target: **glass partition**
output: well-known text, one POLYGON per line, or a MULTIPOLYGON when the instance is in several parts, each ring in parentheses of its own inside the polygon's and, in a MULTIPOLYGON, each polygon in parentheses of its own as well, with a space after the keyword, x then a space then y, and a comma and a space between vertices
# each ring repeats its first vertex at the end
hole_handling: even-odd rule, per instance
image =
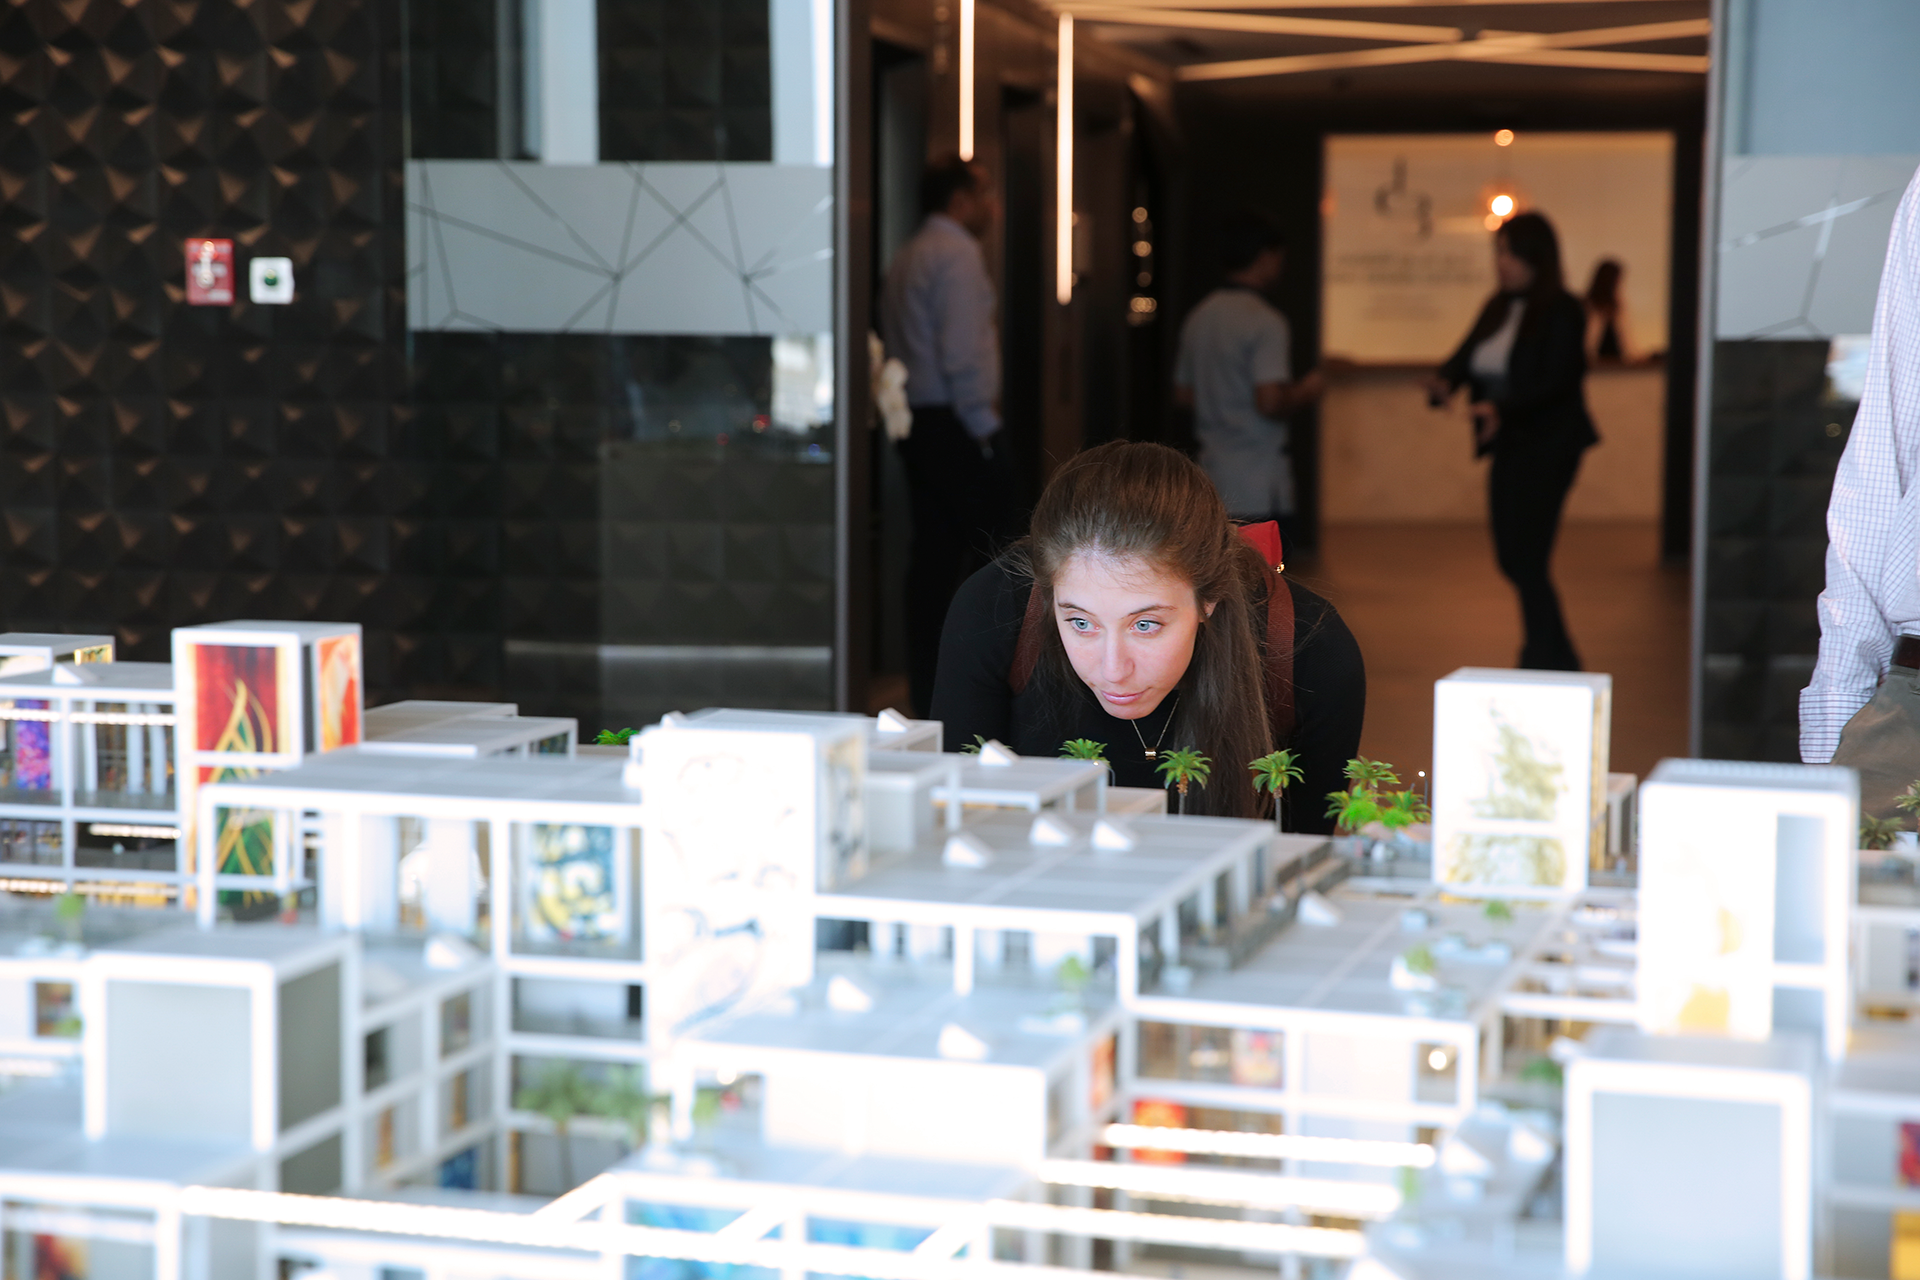
POLYGON ((166 811, 174 808, 174 717, 146 704, 97 702, 81 705, 74 715, 73 733, 76 755, 75 803, 80 806, 166 811))
POLYGON ((835 533, 834 237, 831 0, 724 0, 669 7, 642 0, 602 0, 585 10, 504 0, 485 6, 418 0, 406 9, 410 156, 405 168, 409 398, 424 435, 443 456, 432 501, 457 515, 443 577, 449 599, 480 628, 505 625, 500 671, 479 673, 531 710, 579 717, 583 734, 645 722, 675 708, 716 702, 821 709, 834 703, 835 533))

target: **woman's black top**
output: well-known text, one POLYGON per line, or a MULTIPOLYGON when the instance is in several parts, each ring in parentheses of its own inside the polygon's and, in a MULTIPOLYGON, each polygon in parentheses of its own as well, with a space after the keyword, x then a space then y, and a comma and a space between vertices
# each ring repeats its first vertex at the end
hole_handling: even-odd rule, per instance
MULTIPOLYGON (((1167 723, 1178 707, 1171 695, 1153 713, 1133 721, 1110 716, 1077 678, 1063 709, 1042 662, 1021 694, 1011 691, 1009 675, 1032 584, 998 560, 973 574, 961 587, 949 611, 941 640, 931 715, 944 723, 945 750, 956 751, 979 737, 998 740, 1022 755, 1054 758, 1065 740, 1085 737, 1105 744, 1118 786, 1154 788, 1165 786, 1143 748, 1173 749, 1193 744, 1176 740, 1180 729, 1167 723)), ((1280 577, 1294 596, 1294 730, 1288 741, 1274 744, 1298 752, 1305 779, 1287 788, 1286 829, 1312 833, 1330 833, 1333 823, 1324 816, 1327 793, 1345 788, 1344 766, 1358 752, 1365 708, 1365 673, 1360 649, 1351 632, 1328 601, 1289 578, 1280 577)), ((1267 602, 1262 597, 1251 610, 1260 641, 1264 641, 1267 602)), ((1246 766, 1246 762, 1215 761, 1214 770, 1246 766)))
POLYGON ((1620 361, 1624 359, 1623 350, 1616 318, 1612 315, 1606 315, 1596 348, 1596 358, 1603 361, 1620 361))
POLYGON ((1459 348, 1439 369, 1439 375, 1454 389, 1467 382, 1474 401, 1492 400, 1499 412, 1499 430, 1493 445, 1493 452, 1521 451, 1552 444, 1583 449, 1599 441, 1584 399, 1586 313, 1583 303, 1565 291, 1543 298, 1528 296, 1509 360, 1504 387, 1493 391, 1471 374, 1470 362, 1477 343, 1497 329, 1513 295, 1495 294, 1459 348))

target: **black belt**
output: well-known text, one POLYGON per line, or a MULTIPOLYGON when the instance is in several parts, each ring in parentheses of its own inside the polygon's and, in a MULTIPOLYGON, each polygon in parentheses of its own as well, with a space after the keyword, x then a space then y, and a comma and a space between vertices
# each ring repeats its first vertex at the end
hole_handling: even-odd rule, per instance
POLYGON ((1920 636, 1902 634, 1897 639, 1892 658, 1892 665, 1912 670, 1920 671, 1920 636))

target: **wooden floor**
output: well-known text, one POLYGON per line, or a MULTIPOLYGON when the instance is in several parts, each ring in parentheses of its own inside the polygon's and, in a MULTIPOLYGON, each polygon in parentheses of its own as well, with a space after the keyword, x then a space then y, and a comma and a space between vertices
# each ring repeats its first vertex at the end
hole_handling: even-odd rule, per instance
MULTIPOLYGON (((1328 526, 1317 562, 1290 565, 1288 571, 1332 600, 1361 642, 1370 687, 1362 754, 1394 764, 1405 779, 1431 766, 1432 683, 1460 666, 1512 667, 1521 643, 1518 609, 1512 589, 1498 573, 1485 525, 1396 523, 1328 526)), ((1654 523, 1568 524, 1555 551, 1554 572, 1572 635, 1587 669, 1614 675, 1611 769, 1644 776, 1660 758, 1687 754, 1688 583, 1685 571, 1661 567, 1654 523)))

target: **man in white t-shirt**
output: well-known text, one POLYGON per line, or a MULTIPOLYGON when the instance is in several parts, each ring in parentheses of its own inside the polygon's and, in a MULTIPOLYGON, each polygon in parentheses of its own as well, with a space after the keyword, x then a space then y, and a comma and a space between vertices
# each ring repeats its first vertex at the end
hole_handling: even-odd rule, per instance
POLYGON ((1183 325, 1175 377, 1176 403, 1193 410, 1201 462, 1234 518, 1255 521, 1277 519, 1288 535, 1296 508, 1286 419, 1291 412, 1320 398, 1324 385, 1317 371, 1295 381, 1291 371, 1289 326, 1284 316, 1262 296, 1281 276, 1285 242, 1270 221, 1251 213, 1228 218, 1219 237, 1224 281, 1191 312, 1183 325))

